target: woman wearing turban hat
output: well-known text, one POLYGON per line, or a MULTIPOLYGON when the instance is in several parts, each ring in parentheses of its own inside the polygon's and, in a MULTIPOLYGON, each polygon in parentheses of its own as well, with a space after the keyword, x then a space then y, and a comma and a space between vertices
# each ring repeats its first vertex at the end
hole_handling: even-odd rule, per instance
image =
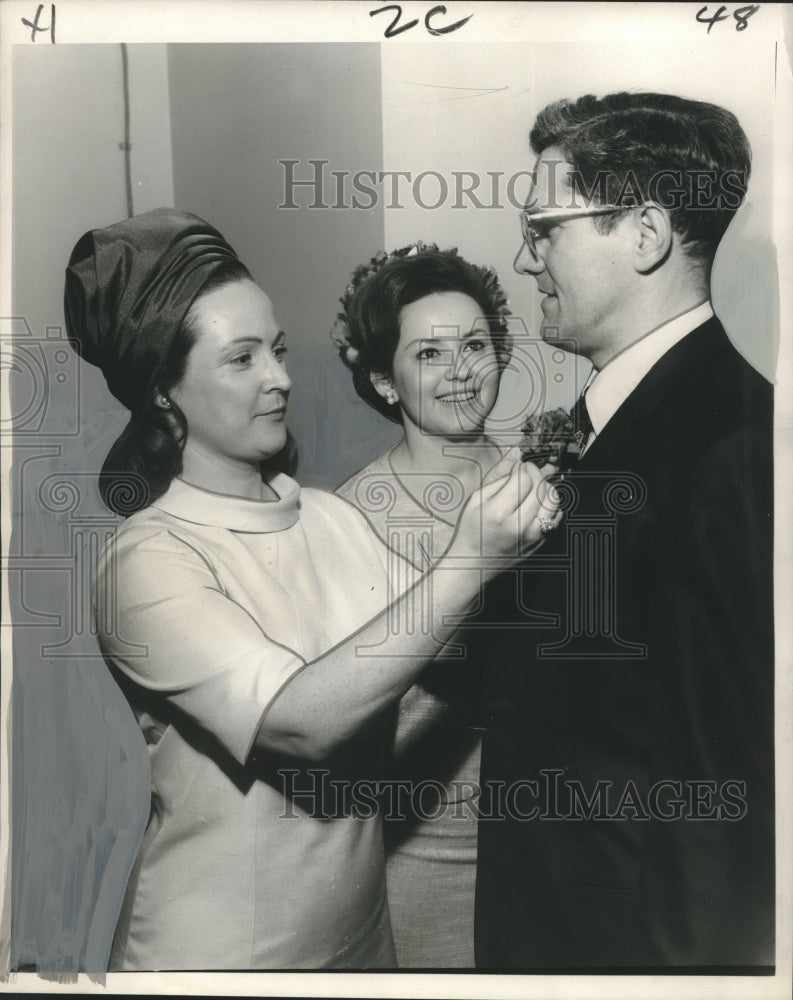
POLYGON ((101 481, 105 502, 128 517, 101 556, 93 593, 100 645, 138 720, 148 747, 151 769, 151 811, 116 931, 111 968, 125 970, 186 969, 385 968, 395 964, 385 887, 382 832, 374 793, 382 747, 384 710, 402 695, 453 633, 445 618, 468 610, 497 565, 517 563, 516 536, 529 546, 540 540, 542 517, 558 516, 541 471, 509 456, 467 506, 447 553, 421 582, 394 585, 389 570, 405 573, 355 508, 332 494, 299 487, 289 474, 293 461, 284 419, 291 385, 285 366, 285 339, 270 302, 218 231, 193 215, 163 208, 85 235, 76 245, 67 272, 65 302, 69 336, 86 361, 100 366, 111 390, 131 411, 130 423, 106 460, 101 481), (392 624, 423 612, 431 600, 432 629, 407 633, 392 624))

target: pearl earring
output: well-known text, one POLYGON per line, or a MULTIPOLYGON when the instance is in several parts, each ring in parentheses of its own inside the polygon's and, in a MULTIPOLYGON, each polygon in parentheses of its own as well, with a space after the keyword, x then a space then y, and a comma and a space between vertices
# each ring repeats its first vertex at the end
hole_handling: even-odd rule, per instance
POLYGON ((386 391, 386 400, 389 405, 394 405, 398 400, 398 396, 394 389, 391 388, 386 391))
POLYGON ((165 396, 161 396, 158 401, 161 408, 166 409, 170 409, 172 403, 165 396))

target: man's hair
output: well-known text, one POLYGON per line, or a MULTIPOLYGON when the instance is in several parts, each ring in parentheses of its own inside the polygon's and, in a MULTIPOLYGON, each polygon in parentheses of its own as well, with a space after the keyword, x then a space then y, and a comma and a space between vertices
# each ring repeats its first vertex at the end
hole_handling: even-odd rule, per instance
MULTIPOLYGON (((751 152, 749 142, 734 114, 716 105, 665 94, 620 92, 600 98, 590 95, 554 102, 540 112, 530 134, 531 147, 538 155, 551 146, 559 147, 573 168, 571 196, 578 205, 588 202, 632 206, 650 200, 669 210, 672 225, 689 255, 710 263, 726 228, 745 197, 750 172, 751 152)), ((606 215, 595 222, 604 233, 617 224, 620 215, 606 215)))

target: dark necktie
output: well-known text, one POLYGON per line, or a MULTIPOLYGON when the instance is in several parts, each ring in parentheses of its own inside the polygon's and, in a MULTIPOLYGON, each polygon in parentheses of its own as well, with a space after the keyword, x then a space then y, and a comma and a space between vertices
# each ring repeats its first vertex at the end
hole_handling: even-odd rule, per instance
POLYGON ((583 392, 574 405, 571 411, 571 416, 573 420, 575 429, 581 434, 581 444, 582 448, 586 446, 590 434, 593 430, 593 426, 587 408, 585 398, 587 392, 583 392))

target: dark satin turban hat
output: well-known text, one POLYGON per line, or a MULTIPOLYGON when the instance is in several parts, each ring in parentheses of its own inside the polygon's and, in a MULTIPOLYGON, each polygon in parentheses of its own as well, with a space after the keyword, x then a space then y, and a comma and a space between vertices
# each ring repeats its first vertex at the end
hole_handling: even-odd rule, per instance
POLYGON ((239 258, 219 232, 195 215, 163 207, 104 228, 87 232, 75 245, 66 271, 65 312, 68 337, 85 360, 101 369, 112 394, 134 413, 151 397, 178 328, 206 282, 218 268, 239 258))

